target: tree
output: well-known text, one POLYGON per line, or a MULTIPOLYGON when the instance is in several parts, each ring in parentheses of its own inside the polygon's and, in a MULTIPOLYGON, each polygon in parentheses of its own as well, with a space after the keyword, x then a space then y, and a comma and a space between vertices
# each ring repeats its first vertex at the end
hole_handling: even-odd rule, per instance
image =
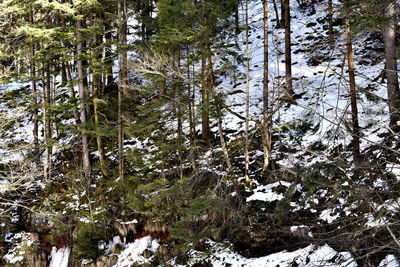
POLYGON ((349 16, 347 16, 346 21, 346 29, 345 33, 346 41, 346 47, 348 64, 350 89, 351 105, 352 129, 351 128, 352 134, 352 144, 353 158, 355 166, 357 171, 361 162, 360 147, 360 128, 358 120, 357 97, 356 90, 355 77, 354 64, 352 43, 351 36, 350 23, 349 16))
MULTIPOLYGON (((38 126, 38 99, 37 95, 36 78, 36 70, 34 56, 35 58, 35 43, 32 42, 30 46, 30 54, 31 60, 30 58, 31 85, 33 93, 33 113, 34 121, 33 134, 35 151, 34 153, 37 158, 39 154, 39 147, 38 126)), ((29 10, 30 12, 29 17, 29 21, 32 26, 34 25, 33 14, 32 5, 29 5, 29 10)))
POLYGON ((127 53, 126 49, 127 43, 127 9, 126 0, 118 0, 118 18, 120 26, 119 34, 120 44, 118 54, 118 66, 119 70, 118 81, 118 143, 119 165, 119 175, 122 180, 124 176, 124 150, 123 146, 124 138, 123 122, 122 113, 122 99, 124 90, 126 90, 127 86, 127 53))
POLYGON ((246 59, 246 97, 245 118, 245 176, 246 182, 250 180, 249 177, 249 118, 249 86, 250 86, 249 82, 250 68, 249 47, 249 33, 248 12, 248 0, 246 0, 245 3, 245 12, 246 42, 246 49, 245 53, 246 59))
POLYGON ((383 27, 383 33, 385 48, 385 53, 386 69, 385 69, 387 80, 387 86, 388 98, 390 117, 390 126, 393 130, 398 131, 400 127, 398 123, 400 120, 400 92, 398 79, 397 64, 396 56, 397 52, 396 47, 396 18, 395 20, 396 12, 395 8, 397 1, 386 1, 386 3, 384 6, 384 16, 387 20, 383 27))
POLYGON ((283 22, 284 20, 285 36, 285 70, 286 80, 285 95, 285 99, 290 103, 294 102, 293 101, 294 93, 292 82, 292 72, 291 49, 291 27, 290 20, 291 22, 290 11, 290 0, 282 0, 284 7, 283 12, 284 10, 283 22))
POLYGON ((334 42, 333 29, 333 5, 332 0, 328 0, 328 21, 329 41, 331 46, 332 46, 334 42))
MULTIPOLYGON (((201 91, 202 97, 202 104, 201 109, 202 113, 202 140, 207 143, 211 142, 210 141, 210 130, 209 107, 209 95, 207 83, 207 66, 206 62, 207 56, 206 54, 207 50, 206 50, 208 39, 210 36, 207 29, 203 31, 202 38, 200 45, 201 53, 201 81, 202 87, 201 91)), ((205 0, 201 0, 202 16, 202 23, 204 27, 207 27, 206 3, 205 0)))
POLYGON ((263 90, 263 120, 262 131, 263 139, 264 161, 263 168, 264 172, 268 168, 271 149, 271 138, 269 120, 269 103, 268 96, 269 98, 268 81, 269 77, 268 64, 268 51, 269 47, 268 42, 269 41, 268 34, 268 0, 263 0, 264 26, 264 57, 263 90))
POLYGON ((80 121, 81 125, 82 145, 82 160, 84 172, 86 179, 89 179, 91 170, 91 166, 89 156, 89 150, 88 135, 83 127, 87 124, 87 112, 86 101, 87 95, 86 97, 87 88, 85 88, 85 84, 84 79, 86 79, 84 73, 83 56, 84 50, 82 30, 83 30, 82 23, 82 19, 78 18, 76 23, 77 29, 77 37, 78 41, 77 46, 77 63, 78 81, 80 106, 80 121))

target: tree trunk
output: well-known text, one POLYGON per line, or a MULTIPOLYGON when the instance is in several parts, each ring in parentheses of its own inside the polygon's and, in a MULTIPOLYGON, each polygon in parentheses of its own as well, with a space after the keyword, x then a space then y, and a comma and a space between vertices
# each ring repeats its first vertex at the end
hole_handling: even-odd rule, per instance
MULTIPOLYGON (((38 103, 37 96, 36 75, 36 71, 34 59, 35 53, 35 47, 34 43, 31 43, 30 50, 30 60, 31 84, 33 95, 33 121, 34 125, 33 128, 34 150, 34 157, 38 159, 39 157, 39 146, 38 125, 38 103)), ((33 14, 32 7, 33 6, 29 5, 30 15, 29 19, 31 24, 33 25, 34 21, 33 20, 33 14)))
POLYGON ((105 45, 105 54, 104 52, 106 65, 105 66, 106 69, 103 84, 110 87, 114 80, 113 75, 112 65, 113 63, 112 54, 111 49, 112 51, 112 33, 110 24, 107 22, 105 25, 105 38, 107 45, 105 45))
MULTIPOLYGON (((178 77, 177 90, 177 125, 178 145, 178 150, 179 174, 181 180, 183 177, 183 158, 182 151, 183 147, 182 122, 182 106, 181 108, 182 102, 182 94, 181 90, 182 90, 181 86, 182 86, 180 77, 179 79, 178 77)), ((180 58, 180 49, 178 49, 177 64, 177 71, 179 74, 181 69, 180 58)))
MULTIPOLYGON (((100 131, 99 107, 99 101, 101 97, 102 86, 101 81, 101 75, 98 73, 101 73, 101 69, 97 69, 101 58, 101 53, 99 53, 95 50, 101 45, 99 40, 100 40, 99 36, 95 33, 93 34, 92 49, 92 60, 94 68, 93 69, 93 81, 92 86, 93 98, 94 116, 96 131, 100 131)), ((104 176, 109 176, 107 171, 104 157, 102 140, 101 136, 98 132, 96 135, 97 148, 99 157, 100 168, 104 176)), ((96 25, 92 20, 92 26, 95 27, 96 25)), ((95 17, 96 19, 96 14, 95 17)))
MULTIPOLYGON (((67 85, 69 89, 70 97, 71 99, 75 99, 76 98, 75 93, 72 77, 71 72, 70 66, 68 62, 67 61, 66 67, 66 71, 67 85)), ((79 122, 79 117, 78 112, 75 106, 73 108, 73 113, 76 124, 80 123, 79 122)))
POLYGON ((51 92, 51 76, 50 65, 51 64, 47 63, 46 78, 46 103, 47 109, 46 118, 47 116, 46 125, 46 130, 47 128, 46 137, 46 153, 48 165, 48 177, 49 181, 51 180, 52 172, 52 127, 51 114, 50 112, 52 103, 51 92))
MULTIPOLYGON (((194 85, 192 89, 192 85, 193 83, 192 81, 190 71, 190 65, 188 59, 187 61, 187 70, 188 90, 188 95, 189 99, 188 103, 189 119, 189 128, 190 132, 189 135, 190 141, 189 156, 193 170, 197 172, 197 168, 195 160, 194 149, 195 132, 194 121, 194 109, 193 111, 194 106, 192 101, 194 100, 192 98, 194 94, 194 85)), ((187 50, 187 58, 189 58, 189 47, 187 50)))
POLYGON ((233 174, 233 170, 228 151, 226 145, 225 139, 223 133, 221 116, 222 116, 220 100, 218 99, 215 82, 215 79, 213 69, 213 65, 211 55, 209 52, 208 61, 209 64, 210 82, 212 87, 212 91, 214 96, 214 101, 216 104, 217 118, 217 122, 220 140, 221 146, 223 150, 225 161, 227 165, 229 174, 233 174))
MULTIPOLYGON (((85 102, 86 100, 86 96, 85 92, 88 90, 85 87, 84 79, 86 79, 83 68, 83 61, 82 56, 83 52, 83 44, 81 31, 82 27, 82 21, 78 19, 77 24, 77 37, 78 41, 77 48, 78 59, 77 61, 78 81, 79 79, 78 85, 79 89, 80 111, 80 117, 81 127, 85 127, 87 123, 87 119, 86 106, 85 102)), ((86 179, 89 179, 91 170, 89 155, 88 135, 85 130, 81 129, 82 141, 82 160, 84 172, 86 179)))
POLYGON ((332 0, 328 0, 328 18, 329 38, 329 42, 332 47, 334 43, 333 28, 333 5, 332 0))
POLYGON ((264 158, 263 171, 266 171, 268 169, 271 147, 271 142, 268 115, 269 102, 268 95, 269 94, 268 85, 269 74, 268 67, 268 51, 269 47, 268 40, 269 42, 268 33, 268 0, 262 0, 264 5, 264 72, 263 95, 263 123, 262 127, 263 131, 262 136, 263 134, 263 144, 264 158))
POLYGON ((286 18, 285 20, 286 12, 285 10, 286 6, 286 2, 289 0, 283 0, 279 1, 281 2, 281 25, 284 29, 285 28, 286 18))
MULTIPOLYGON (((210 143, 210 137, 209 116, 209 96, 207 82, 207 77, 206 70, 207 66, 206 61, 206 49, 205 44, 206 40, 203 40, 201 51, 201 70, 202 88, 201 92, 202 94, 202 139, 206 144, 210 143)), ((202 7, 203 17, 206 17, 205 16, 205 10, 204 8, 205 4, 205 0, 202 0, 202 7)), ((205 18, 203 20, 203 24, 205 24, 206 23, 205 18)))
POLYGON ((47 182, 51 181, 52 148, 51 139, 52 132, 51 128, 50 113, 50 100, 51 96, 50 91, 51 91, 50 78, 50 67, 48 63, 46 65, 42 64, 42 82, 43 86, 42 87, 43 107, 44 133, 46 157, 44 167, 44 175, 47 182))
POLYGON ((285 60, 286 82, 286 86, 285 97, 288 102, 291 103, 293 102, 293 98, 294 94, 292 83, 292 79, 291 46, 291 35, 290 14, 290 0, 282 0, 284 3, 284 9, 285 15, 284 17, 285 21, 284 25, 285 29, 285 60))
POLYGON ((276 28, 280 28, 282 27, 281 22, 279 18, 278 9, 276 4, 276 0, 273 0, 273 6, 276 18, 276 28))
MULTIPOLYGON (((63 57, 61 64, 61 85, 62 87, 66 86, 68 82, 67 75, 67 71, 65 62, 63 57)), ((60 19, 62 28, 63 27, 64 29, 66 25, 65 22, 64 12, 62 12, 61 19, 60 19)), ((65 3, 65 0, 61 0, 60 3, 63 4, 65 3)), ((64 47, 65 45, 65 43, 63 42, 61 42, 64 47)))
POLYGON ((246 182, 250 182, 249 175, 249 73, 250 69, 249 64, 250 64, 249 53, 249 34, 248 13, 248 0, 246 0, 245 3, 245 16, 246 38, 246 90, 246 98, 245 119, 245 176, 246 182))
POLYGON ((235 5, 235 32, 237 36, 240 32, 239 17, 239 0, 236 0, 235 5))
POLYGON ((350 90, 351 103, 352 125, 352 137, 353 155, 355 167, 357 171, 361 162, 360 149, 360 138, 359 140, 360 133, 360 129, 358 119, 357 99, 356 94, 355 76, 354 69, 354 65, 351 36, 350 22, 348 17, 346 20, 346 42, 348 65, 349 72, 350 90))
POLYGON ((399 86, 397 69, 396 48, 396 25, 394 17, 396 14, 395 6, 395 2, 391 1, 385 5, 385 16, 389 18, 389 22, 385 25, 383 31, 385 50, 386 70, 385 70, 387 78, 387 84, 388 100, 390 116, 390 128, 395 131, 399 131, 400 127, 398 123, 400 119, 400 93, 399 86))
POLYGON ((118 12, 119 20, 121 24, 120 28, 119 37, 121 44, 119 48, 118 57, 119 70, 118 81, 118 143, 119 165, 119 175, 122 180, 124 177, 124 150, 123 146, 124 138, 124 134, 122 112, 122 101, 123 93, 127 86, 127 56, 126 52, 127 38, 127 28, 126 5, 126 0, 118 0, 118 12))

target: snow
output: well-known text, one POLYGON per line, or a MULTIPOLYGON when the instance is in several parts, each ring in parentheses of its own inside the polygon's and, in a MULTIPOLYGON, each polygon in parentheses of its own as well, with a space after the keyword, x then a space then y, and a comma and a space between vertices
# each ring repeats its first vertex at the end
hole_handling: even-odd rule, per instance
POLYGON ((53 246, 51 253, 51 261, 49 267, 68 267, 68 261, 70 253, 70 248, 66 247, 67 248, 61 248, 57 250, 57 248, 53 246))
POLYGON ((31 234, 29 233, 21 232, 12 236, 12 235, 7 233, 5 241, 9 243, 14 242, 16 243, 7 253, 3 258, 8 263, 13 264, 24 261, 25 250, 30 247, 36 242, 32 240, 31 239, 31 234))
POLYGON ((279 181, 281 182, 276 182, 271 184, 260 186, 253 190, 254 194, 247 198, 246 201, 248 202, 258 200, 263 201, 270 202, 283 199, 284 198, 283 194, 274 192, 273 191, 274 188, 280 186, 278 185, 282 185, 286 187, 290 187, 291 183, 283 181, 279 181))
MULTIPOLYGON (((254 258, 246 258, 224 246, 209 240, 207 241, 212 247, 213 253, 208 256, 195 251, 190 252, 190 262, 189 267, 204 260, 210 260, 213 267, 219 267, 231 266, 238 267, 288 267, 292 266, 311 267, 319 266, 340 267, 353 267, 357 266, 356 262, 349 252, 337 252, 329 246, 327 245, 320 246, 310 245, 306 247, 292 252, 284 251, 272 254, 264 257, 254 258)), ((177 266, 173 259, 170 264, 177 266)))
MULTIPOLYGON (((303 99, 299 99, 297 105, 282 108, 282 112, 273 114, 274 126, 273 132, 278 131, 285 125, 297 125, 309 121, 319 127, 314 131, 306 131, 297 145, 289 136, 283 136, 282 142, 300 151, 292 154, 288 153, 285 157, 276 162, 280 165, 289 168, 300 162, 302 166, 308 166, 321 161, 329 162, 327 156, 315 153, 310 156, 304 154, 308 147, 320 141, 330 149, 342 143, 344 148, 350 143, 351 137, 342 122, 350 118, 347 79, 341 76, 341 71, 346 71, 346 66, 341 67, 344 45, 343 30, 338 28, 337 43, 335 49, 315 45, 314 52, 300 53, 293 53, 292 61, 298 63, 293 65, 294 86, 296 93, 305 93, 303 99), (334 60, 321 62, 318 66, 309 66, 308 61, 313 53, 330 54, 334 60), (301 156, 304 160, 300 161, 301 156)), ((223 266, 227 263, 237 266, 290 266, 295 262, 300 266, 356 266, 349 253, 338 253, 327 245, 319 247, 312 245, 293 252, 284 251, 264 257, 256 258, 246 258, 227 249, 218 248, 211 258, 214 266, 223 266), (341 257, 344 263, 338 262, 341 257)), ((361 142, 361 150, 367 149, 372 144, 380 144, 383 140, 381 134, 387 132, 388 112, 386 101, 386 87, 376 83, 378 88, 372 94, 379 97, 379 103, 371 103, 361 92, 358 105, 360 113, 360 124, 363 129, 363 136, 361 142)), ((262 116, 261 96, 263 75, 261 66, 263 61, 262 40, 255 38, 262 28, 262 6, 261 1, 251 2, 250 13, 250 24, 255 30, 250 38, 252 42, 250 46, 251 54, 250 90, 251 111, 252 117, 260 120, 262 116)), ((284 83, 283 79, 285 67, 282 61, 282 56, 276 51, 283 51, 283 29, 272 29, 274 23, 271 23, 269 62, 271 80, 269 89, 277 98, 284 83)), ((325 16, 324 5, 319 6, 317 14, 309 16, 297 10, 297 4, 293 1, 294 9, 292 23, 293 30, 292 41, 297 44, 293 46, 293 51, 306 46, 307 42, 297 41, 306 36, 326 36, 322 29, 317 27, 307 28, 306 24, 320 16, 325 16)), ((146 248, 155 253, 160 243, 148 236, 127 245, 119 257, 117 266, 129 266, 133 263, 148 263, 151 259, 146 259, 141 255, 146 248)), ((370 66, 359 64, 358 51, 364 50, 363 38, 355 38, 354 46, 355 52, 357 87, 364 89, 371 83, 371 78, 376 77, 383 67, 383 62, 370 66)), ((246 202, 259 201, 271 202, 282 200, 285 195, 274 191, 278 186, 291 187, 292 183, 283 181, 265 185, 258 185, 247 199, 246 202)), ((233 83, 226 78, 218 87, 218 91, 226 94, 227 105, 233 110, 244 116, 244 83, 235 88, 240 92, 231 95, 233 83)), ((20 123, 14 136, 0 139, 2 143, 21 140, 32 141, 32 125, 26 116, 20 123)), ((340 219, 340 211, 348 199, 339 198, 340 205, 320 211, 319 219, 329 224, 340 219)), ((210 170, 216 153, 221 153, 219 147, 199 156, 199 169, 210 170)), ((53 248, 50 266, 63 266, 70 252, 69 248, 56 250, 53 248)), ((398 200, 387 200, 381 205, 370 204, 377 211, 386 210, 395 216, 399 213, 398 200)), ((366 214, 366 227, 386 226, 390 221, 384 216, 377 218, 372 214, 366 214)), ((0 148, 0 161, 12 161, 22 159, 23 153, 0 148)), ((239 130, 242 121, 231 114, 226 114, 223 121, 225 129, 239 130)), ((328 197, 332 193, 324 190, 303 207, 316 214, 317 210, 311 208, 324 203, 319 198, 328 197)), ((142 141, 138 139, 130 139, 135 144, 125 144, 125 150, 146 149, 151 142, 148 138, 142 141)), ((79 196, 74 194, 70 198, 75 202, 67 202, 67 208, 77 211, 88 209, 88 205, 80 202, 79 196)), ((18 250, 12 250, 4 257, 12 264, 22 260, 18 250)), ((379 266, 400 266, 394 255, 388 255, 379 266)), ((400 165, 396 163, 386 164, 386 170, 392 172, 400 181, 400 165)), ((149 153, 143 158, 145 166, 153 166, 151 162, 152 155, 149 153)), ((386 187, 386 182, 379 177, 374 183, 374 187, 386 187)), ((7 90, 15 90, 24 85, 15 83, 7 86, 7 90)), ((121 244, 121 240, 115 237, 110 243, 111 248, 116 244, 121 244)), ((74 137, 60 141, 61 146, 68 145, 74 137)), ((308 226, 293 226, 289 229, 293 232, 301 228, 308 228, 308 226)), ((301 209, 297 202, 290 202, 290 206, 301 209)), ((346 206, 345 214, 350 216, 351 210, 346 206)), ((275 16, 270 4, 270 18, 275 16)), ((297 184, 294 190, 301 191, 301 185, 297 184)), ((137 223, 137 219, 120 224, 137 223)), ((78 218, 83 222, 89 222, 88 218, 78 218)), ((0 111, 8 109, 1 103, 0 111)), ((262 155, 262 151, 255 151, 254 155, 262 155)), ((137 21, 133 20, 128 23, 135 26, 137 21)), ((216 173, 223 175, 219 170, 211 169, 216 173)), ((346 180, 341 186, 350 186, 346 180)), ((109 159, 115 159, 113 155, 107 154, 109 159)), ((244 73, 244 67, 240 67, 239 72, 244 73)), ((6 90, 0 84, 0 92, 6 90)), ((201 97, 196 97, 197 105, 201 97)), ((216 63, 221 59, 215 56, 216 63)), ((232 136, 228 134, 227 143, 232 136)), ((74 124, 74 120, 65 123, 74 124)), ((86 194, 82 191, 81 198, 86 194)), ((243 33, 239 38, 243 40, 243 33)), ((200 256, 194 252, 193 256, 200 256)), ((6 236, 8 241, 10 236, 6 236)))
POLYGON ((126 267, 131 266, 135 263, 142 264, 146 263, 150 263, 153 257, 153 256, 147 259, 141 254, 147 249, 155 254, 160 245, 157 239, 152 240, 151 236, 147 236, 142 238, 138 239, 133 243, 128 244, 126 248, 118 256, 118 263, 113 267, 126 267))
POLYGON ((378 267, 400 267, 400 265, 395 255, 391 254, 389 255, 387 255, 385 259, 380 263, 378 267))
POLYGON ((325 221, 330 224, 338 218, 339 218, 339 213, 334 214, 334 209, 330 208, 331 209, 326 209, 322 211, 319 217, 320 219, 325 221))

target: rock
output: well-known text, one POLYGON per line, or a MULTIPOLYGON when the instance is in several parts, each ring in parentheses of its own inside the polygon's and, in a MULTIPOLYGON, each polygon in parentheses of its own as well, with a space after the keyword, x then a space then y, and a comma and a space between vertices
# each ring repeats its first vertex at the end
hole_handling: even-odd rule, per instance
POLYGON ((152 256, 152 252, 148 249, 145 249, 143 252, 143 257, 147 259, 148 259, 152 256))

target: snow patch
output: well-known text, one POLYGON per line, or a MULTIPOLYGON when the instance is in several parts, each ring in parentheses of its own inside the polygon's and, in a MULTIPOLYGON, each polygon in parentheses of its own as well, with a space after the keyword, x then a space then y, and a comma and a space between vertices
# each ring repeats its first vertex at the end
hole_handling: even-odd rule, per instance
POLYGON ((49 267, 68 267, 68 261, 70 253, 70 248, 61 248, 57 250, 57 248, 53 246, 51 253, 51 261, 49 267))
POLYGON ((154 253, 156 252, 160 245, 157 239, 152 240, 151 236, 147 236, 140 239, 135 240, 135 242, 128 244, 126 248, 122 251, 120 255, 118 255, 118 262, 114 267, 125 267, 131 266, 135 263, 141 264, 150 263, 153 257, 146 258, 142 255, 145 250, 149 250, 154 253))

